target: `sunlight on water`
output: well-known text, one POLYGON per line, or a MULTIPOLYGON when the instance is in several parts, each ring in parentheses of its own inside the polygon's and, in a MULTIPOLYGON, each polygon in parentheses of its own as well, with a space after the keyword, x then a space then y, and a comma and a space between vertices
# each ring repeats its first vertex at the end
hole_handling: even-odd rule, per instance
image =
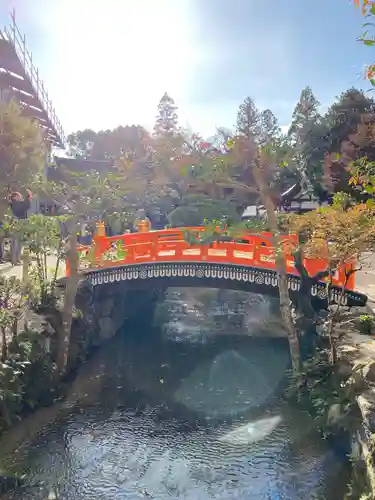
POLYGON ((254 346, 248 358, 232 349, 222 352, 211 361, 200 363, 182 383, 175 394, 175 400, 195 411, 204 413, 207 417, 232 416, 263 404, 273 395, 277 387, 283 379, 289 362, 288 352, 282 351, 273 353, 270 349, 265 350, 258 346, 254 346), (265 370, 264 366, 272 365, 272 370, 265 370))
POLYGON ((254 443, 266 438, 271 435, 275 428, 280 424, 282 420, 281 416, 273 416, 275 417, 266 418, 244 424, 225 434, 219 437, 219 441, 237 445, 241 445, 254 443))

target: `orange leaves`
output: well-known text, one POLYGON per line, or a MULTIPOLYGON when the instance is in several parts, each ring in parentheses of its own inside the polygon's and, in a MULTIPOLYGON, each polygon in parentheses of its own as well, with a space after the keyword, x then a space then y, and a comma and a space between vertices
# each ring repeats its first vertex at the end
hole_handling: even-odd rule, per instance
POLYGON ((373 0, 353 0, 354 2, 355 7, 359 8, 360 6, 361 8, 363 16, 364 15, 366 15, 368 11, 369 8, 374 4, 373 0))
POLYGON ((373 80, 375 75, 375 64, 372 64, 367 67, 365 72, 364 75, 364 79, 373 80))
MULTIPOLYGON (((375 0, 353 0, 356 7, 361 7, 362 15, 367 17, 371 15, 371 17, 375 15, 375 0)), ((370 81, 371 85, 375 86, 375 64, 369 64, 364 73, 364 79, 370 81)), ((368 38, 368 32, 366 31, 360 38, 361 42, 368 46, 375 46, 375 38, 368 38)), ((362 26, 365 28, 366 26, 373 25, 372 23, 366 23, 362 26)))
POLYGON ((304 250, 306 256, 317 258, 322 255, 323 247, 325 250, 325 255, 334 265, 341 262, 347 262, 373 247, 375 240, 375 209, 365 204, 359 204, 345 210, 340 208, 330 207, 310 212, 304 215, 294 215, 287 217, 287 223, 289 231, 307 235, 307 240, 304 250))

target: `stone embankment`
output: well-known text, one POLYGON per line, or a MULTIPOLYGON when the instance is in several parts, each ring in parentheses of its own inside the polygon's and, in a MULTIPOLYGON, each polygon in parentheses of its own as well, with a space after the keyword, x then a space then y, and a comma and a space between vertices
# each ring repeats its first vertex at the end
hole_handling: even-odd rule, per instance
POLYGON ((340 356, 350 369, 350 374, 359 393, 356 397, 360 416, 360 424, 356 433, 353 437, 353 455, 363 460, 367 474, 369 485, 375 499, 375 335, 365 335, 360 333, 359 326, 359 316, 364 314, 375 315, 375 255, 367 255, 363 261, 362 268, 356 275, 356 286, 358 290, 368 296, 367 310, 356 311, 347 321, 343 321, 339 329, 340 336, 339 351, 340 356))
MULTIPOLYGON (((126 321, 140 314, 145 318, 152 313, 155 301, 160 298, 161 290, 137 291, 128 291, 123 283, 116 283, 112 284, 104 284, 97 288, 93 288, 83 285, 79 290, 76 301, 76 306, 81 314, 75 319, 73 327, 73 343, 75 337, 83 335, 86 339, 85 343, 95 347, 113 337, 126 321)), ((45 335, 47 338, 52 336, 51 327, 43 316, 31 311, 27 311, 23 320, 27 322, 29 329, 45 335)), ((14 276, 22 281, 22 265, 16 266, 6 263, 0 265, 0 274, 9 278, 14 276)), ((48 264, 49 269, 54 270, 56 263, 56 257, 50 256, 48 264)), ((59 279, 65 276, 65 264, 61 263, 58 274, 59 279)), ((62 300, 58 300, 57 314, 62 305, 62 300)), ((62 299, 62 290, 57 291, 58 299, 62 299)))

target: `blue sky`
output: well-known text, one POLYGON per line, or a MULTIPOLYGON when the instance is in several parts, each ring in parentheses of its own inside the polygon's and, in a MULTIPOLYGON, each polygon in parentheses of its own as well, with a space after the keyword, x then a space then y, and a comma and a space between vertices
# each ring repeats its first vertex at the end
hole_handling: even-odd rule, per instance
POLYGON ((213 134, 216 126, 230 127, 234 124, 238 105, 248 95, 254 98, 259 108, 272 108, 282 126, 290 124, 292 111, 303 87, 311 85, 324 110, 341 92, 351 86, 363 87, 362 71, 366 63, 375 60, 375 52, 355 41, 361 32, 362 15, 348 0, 104 0, 6 0, 0 3, 0 24, 6 23, 8 10, 15 6, 20 30, 26 34, 27 44, 33 55, 66 132, 88 127, 96 129, 112 128, 120 124, 140 123, 148 127, 152 126, 159 98, 166 91, 172 95, 180 109, 181 122, 206 136, 213 134))

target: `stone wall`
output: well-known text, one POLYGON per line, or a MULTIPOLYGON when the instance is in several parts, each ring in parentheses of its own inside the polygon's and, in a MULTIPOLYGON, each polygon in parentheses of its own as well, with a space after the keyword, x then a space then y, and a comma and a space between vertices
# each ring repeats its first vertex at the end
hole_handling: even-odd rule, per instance
POLYGON ((162 300, 164 293, 162 289, 138 290, 128 290, 124 282, 104 284, 100 286, 94 287, 86 283, 82 283, 76 301, 76 306, 80 313, 76 319, 75 324, 72 329, 73 334, 79 334, 83 327, 84 334, 91 345, 95 347, 112 338, 124 325, 124 324, 137 318, 137 323, 144 320, 148 321, 153 314, 155 305, 158 300, 162 300))
POLYGON ((351 323, 347 322, 343 328, 345 332, 338 349, 340 357, 341 369, 346 371, 349 376, 349 382, 353 388, 358 409, 355 428, 352 438, 352 457, 357 460, 357 464, 361 464, 366 472, 367 482, 372 495, 371 498, 375 498, 375 378, 375 343, 373 339, 367 335, 361 334, 355 317, 351 323))

